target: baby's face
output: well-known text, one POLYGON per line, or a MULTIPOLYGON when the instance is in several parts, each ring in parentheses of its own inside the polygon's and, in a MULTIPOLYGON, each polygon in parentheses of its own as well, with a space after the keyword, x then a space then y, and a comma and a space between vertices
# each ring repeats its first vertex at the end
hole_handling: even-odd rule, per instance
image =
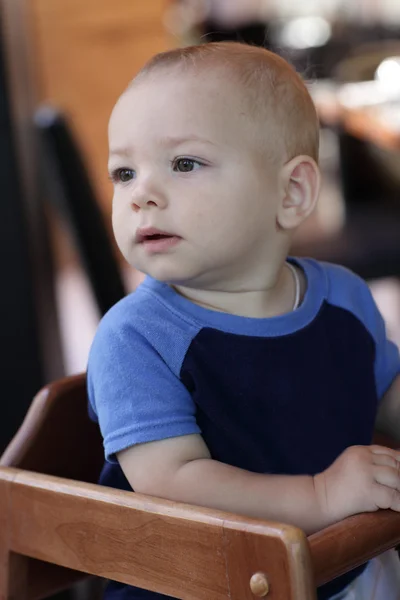
POLYGON ((162 281, 183 285, 213 289, 245 289, 265 266, 265 261, 273 254, 276 232, 276 213, 278 193, 278 169, 264 158, 256 143, 255 129, 246 112, 245 105, 234 86, 216 75, 184 75, 179 77, 160 71, 134 84, 119 100, 112 114, 109 127, 110 158, 109 169, 114 185, 113 210, 113 228, 118 245, 127 261, 134 267, 162 281))

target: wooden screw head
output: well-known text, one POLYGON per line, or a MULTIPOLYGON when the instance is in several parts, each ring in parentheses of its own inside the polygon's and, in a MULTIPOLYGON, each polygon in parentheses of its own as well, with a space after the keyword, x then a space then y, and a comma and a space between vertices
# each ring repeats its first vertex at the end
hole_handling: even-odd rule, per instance
POLYGON ((258 573, 253 574, 250 580, 250 588, 253 594, 258 597, 265 597, 269 592, 269 585, 268 580, 266 574, 261 572, 256 572, 258 573))

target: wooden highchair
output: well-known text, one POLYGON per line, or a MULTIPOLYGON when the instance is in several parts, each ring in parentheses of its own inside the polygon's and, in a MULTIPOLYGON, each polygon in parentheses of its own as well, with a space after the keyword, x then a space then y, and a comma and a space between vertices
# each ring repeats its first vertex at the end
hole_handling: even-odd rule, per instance
POLYGON ((400 543, 400 514, 388 510, 354 516, 309 537, 295 527, 154 498, 140 494, 103 487, 96 484, 103 462, 102 440, 97 427, 87 416, 87 401, 84 375, 77 375, 48 385, 37 394, 22 425, 0 460, 0 600, 38 600, 68 587, 89 575, 116 580, 186 600, 250 600, 264 597, 270 600, 316 600, 316 586, 326 582, 400 543))

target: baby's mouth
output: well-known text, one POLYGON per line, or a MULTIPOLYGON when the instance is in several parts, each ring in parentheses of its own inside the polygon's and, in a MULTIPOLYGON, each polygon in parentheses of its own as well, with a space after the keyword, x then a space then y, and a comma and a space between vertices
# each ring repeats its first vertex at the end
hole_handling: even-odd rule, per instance
POLYGON ((143 240, 144 242, 146 241, 150 241, 163 239, 167 239, 171 237, 176 237, 168 234, 152 234, 154 235, 145 236, 143 240))
POLYGON ((143 247, 148 254, 162 254, 168 252, 179 243, 182 239, 180 236, 151 227, 138 229, 135 238, 135 242, 143 247))
POLYGON ((135 238, 135 242, 140 244, 141 243, 147 242, 179 237, 171 233, 160 230, 153 227, 148 227, 144 228, 138 228, 135 238))

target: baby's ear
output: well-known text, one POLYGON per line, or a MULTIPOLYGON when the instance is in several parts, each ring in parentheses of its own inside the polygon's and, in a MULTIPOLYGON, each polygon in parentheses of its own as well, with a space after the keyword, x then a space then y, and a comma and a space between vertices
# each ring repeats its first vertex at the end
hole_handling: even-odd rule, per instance
POLYGON ((280 196, 281 200, 279 204, 277 218, 278 225, 283 229, 294 229, 300 225, 311 213, 315 207, 318 198, 320 186, 320 172, 316 162, 310 157, 303 154, 292 159, 287 163, 283 167, 280 174, 280 196))

